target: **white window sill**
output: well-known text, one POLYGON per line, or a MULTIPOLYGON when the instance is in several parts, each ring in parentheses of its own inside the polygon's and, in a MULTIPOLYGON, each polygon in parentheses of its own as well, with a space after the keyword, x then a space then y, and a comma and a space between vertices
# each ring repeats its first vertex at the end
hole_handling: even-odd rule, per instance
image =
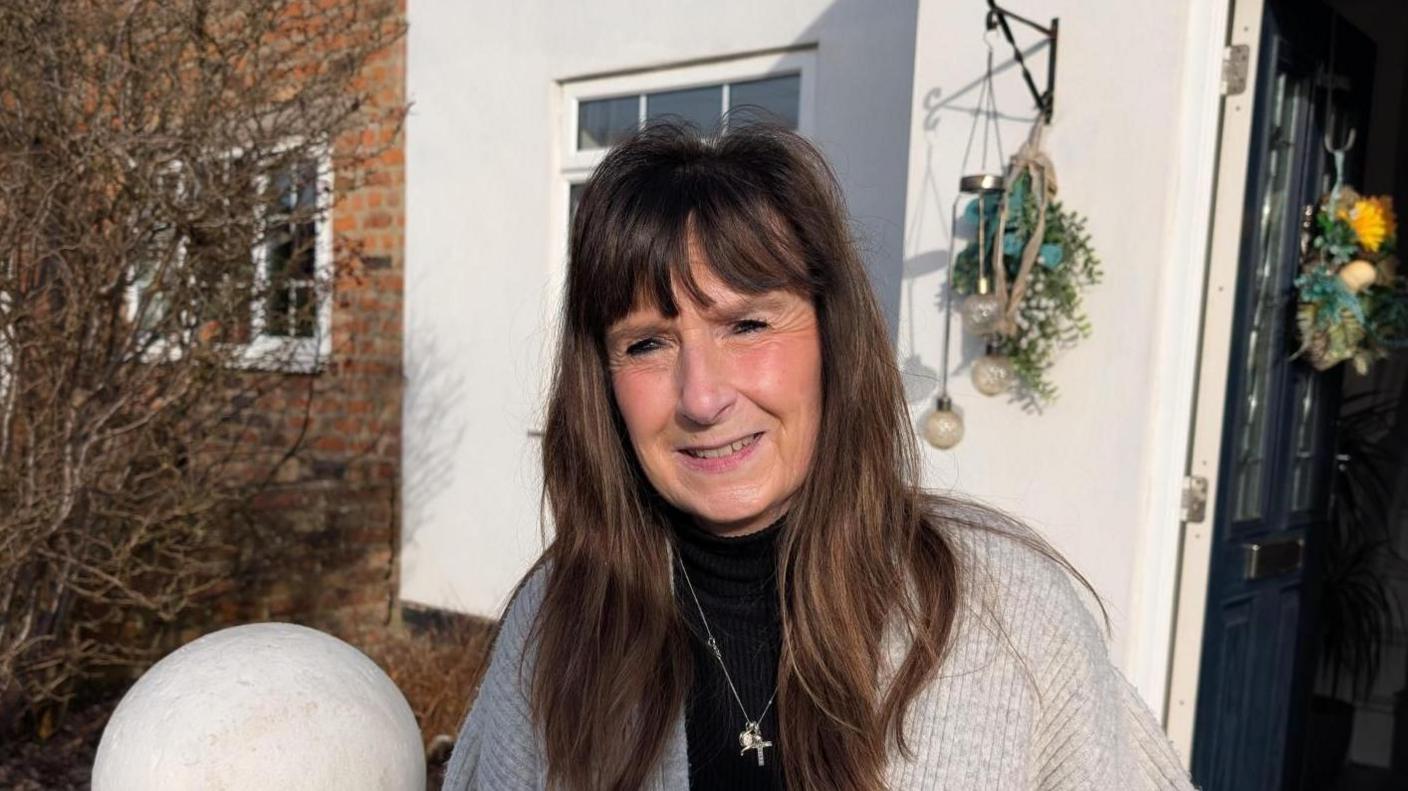
POLYGON ((319 374, 326 369, 331 350, 329 344, 316 337, 308 338, 293 338, 262 336, 253 341, 233 348, 232 365, 245 369, 296 374, 319 374))
MULTIPOLYGON (((294 374, 318 374, 326 370, 331 351, 329 342, 319 338, 292 338, 263 336, 247 344, 220 344, 220 350, 229 354, 228 367, 244 370, 294 374)), ((142 361, 148 363, 173 362, 181 357, 181 348, 170 346, 164 343, 154 343, 143 351, 142 361)))

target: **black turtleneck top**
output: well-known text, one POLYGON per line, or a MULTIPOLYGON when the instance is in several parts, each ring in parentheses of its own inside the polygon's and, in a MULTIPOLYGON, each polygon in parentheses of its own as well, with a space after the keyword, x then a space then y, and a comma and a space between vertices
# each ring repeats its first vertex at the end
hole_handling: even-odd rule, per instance
POLYGON ((740 756, 740 735, 747 722, 707 641, 707 633, 699 618, 701 606, 749 718, 758 717, 775 691, 781 644, 781 624, 776 576, 776 545, 782 522, 755 533, 735 538, 721 538, 682 519, 676 522, 677 548, 699 601, 697 608, 689 587, 676 564, 676 597, 683 617, 696 638, 691 641, 695 677, 685 712, 691 789, 696 791, 785 789, 781 758, 782 744, 775 699, 760 722, 761 735, 773 745, 763 749, 765 764, 758 767, 757 749, 740 756))

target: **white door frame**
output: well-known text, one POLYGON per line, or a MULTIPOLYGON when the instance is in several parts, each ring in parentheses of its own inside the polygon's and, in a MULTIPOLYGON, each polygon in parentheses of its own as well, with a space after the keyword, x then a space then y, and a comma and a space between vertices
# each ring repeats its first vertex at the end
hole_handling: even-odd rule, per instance
POLYGON ((1212 545, 1213 518, 1218 500, 1219 465, 1226 409, 1226 395, 1253 113, 1258 86, 1256 80, 1264 0, 1233 0, 1226 40, 1230 46, 1247 46, 1247 78, 1244 92, 1223 98, 1212 214, 1212 231, 1206 261, 1206 285, 1193 407, 1192 435, 1187 474, 1203 478, 1207 484, 1206 516, 1201 522, 1184 522, 1167 701, 1166 724, 1167 733, 1187 763, 1191 761, 1212 545))
POLYGON ((1142 501, 1143 523, 1150 526, 1139 547, 1125 663, 1129 678, 1162 721, 1166 718, 1180 557, 1182 482, 1187 468, 1199 358, 1203 304, 1222 109, 1222 65, 1232 0, 1190 0, 1187 7, 1179 112, 1180 128, 1172 161, 1178 163, 1158 287, 1161 296, 1152 354, 1166 363, 1154 368, 1152 416, 1147 447, 1156 448, 1142 501))

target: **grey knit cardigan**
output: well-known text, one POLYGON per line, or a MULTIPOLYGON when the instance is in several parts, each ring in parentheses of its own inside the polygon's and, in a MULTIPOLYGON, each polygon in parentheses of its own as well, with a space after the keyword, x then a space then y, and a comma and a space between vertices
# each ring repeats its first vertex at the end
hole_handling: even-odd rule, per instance
MULTIPOLYGON (((1010 537, 972 529, 953 531, 964 568, 962 605, 950 652, 933 681, 915 698, 905 720, 912 761, 892 746, 887 778, 890 789, 1192 789, 1174 749, 1140 698, 1109 660, 1102 631, 1063 568, 1010 537)), ((533 656, 529 650, 521 678, 518 669, 543 591, 545 574, 541 569, 531 576, 509 608, 478 694, 456 742, 443 788, 447 791, 509 791, 545 788, 545 759, 530 719, 529 694, 533 656)), ((646 787, 652 791, 684 791, 689 788, 685 725, 682 711, 673 722, 664 753, 646 787)), ((904 644, 893 631, 887 640, 892 672, 904 654, 904 644)))

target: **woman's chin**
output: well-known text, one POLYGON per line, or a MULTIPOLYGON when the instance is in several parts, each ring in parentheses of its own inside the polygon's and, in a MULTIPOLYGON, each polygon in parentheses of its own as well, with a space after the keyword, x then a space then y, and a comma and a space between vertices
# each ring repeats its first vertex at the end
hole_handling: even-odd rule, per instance
POLYGON ((716 535, 730 537, 745 535, 768 527, 781 512, 774 514, 773 509, 753 509, 708 510, 694 513, 695 522, 702 528, 716 535))

